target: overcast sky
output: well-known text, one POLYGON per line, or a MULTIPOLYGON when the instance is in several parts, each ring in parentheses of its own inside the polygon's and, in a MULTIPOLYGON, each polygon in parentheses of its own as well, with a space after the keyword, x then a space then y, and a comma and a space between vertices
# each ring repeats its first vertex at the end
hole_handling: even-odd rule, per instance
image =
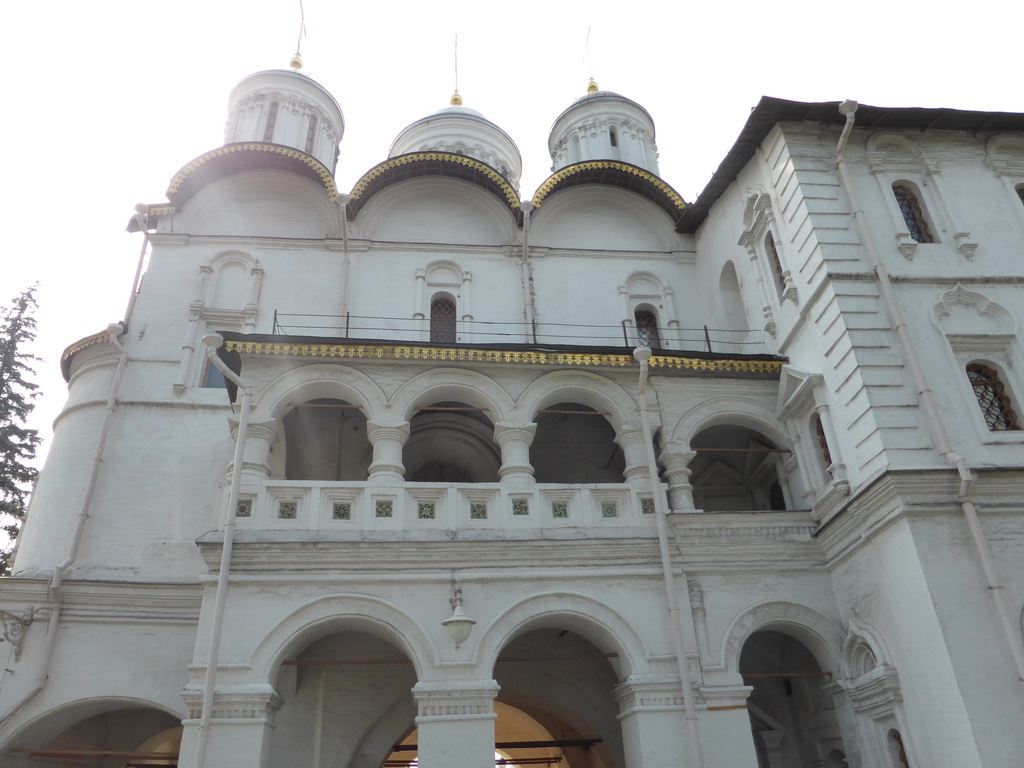
MULTIPOLYGON (((348 191, 365 171, 385 158, 393 138, 408 124, 447 105, 454 86, 453 48, 458 33, 459 85, 466 106, 477 109, 512 135, 524 157, 521 197, 528 199, 551 171, 546 140, 552 121, 585 90, 588 77, 646 106, 656 124, 662 177, 692 202, 737 136, 750 110, 762 95, 805 101, 837 101, 849 98, 871 105, 1024 112, 1019 46, 1004 31, 1020 27, 1020 3, 1002 0, 973 8, 941 2, 663 2, 377 2, 304 0, 306 34, 301 43, 306 72, 333 93, 347 118, 337 174, 339 191, 348 191)), ((222 144, 229 91, 247 73, 288 66, 300 29, 299 0, 176 0, 170 4, 121 0, 21 0, 0 10, 0 54, 3 58, 0 196, 2 234, 0 302, 38 281, 38 380, 43 389, 33 421, 46 439, 66 394, 59 372, 60 353, 68 344, 102 329, 123 316, 142 237, 123 231, 136 203, 161 203, 170 177, 191 159, 222 144)))

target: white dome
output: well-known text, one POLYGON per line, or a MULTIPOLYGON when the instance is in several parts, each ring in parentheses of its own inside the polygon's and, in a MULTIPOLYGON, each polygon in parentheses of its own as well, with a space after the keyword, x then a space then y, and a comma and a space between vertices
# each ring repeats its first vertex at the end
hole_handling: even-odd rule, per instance
POLYGON ((418 152, 434 151, 465 155, 484 163, 502 174, 513 187, 517 188, 522 171, 522 160, 519 150, 508 134, 477 111, 463 106, 452 105, 444 108, 407 126, 396 138, 389 152, 389 157, 418 152))
POLYGON ((552 172, 580 162, 594 160, 614 160, 638 166, 659 176, 654 123, 648 112, 636 102, 611 91, 594 91, 578 99, 555 120, 549 135, 549 150, 552 160, 552 172))

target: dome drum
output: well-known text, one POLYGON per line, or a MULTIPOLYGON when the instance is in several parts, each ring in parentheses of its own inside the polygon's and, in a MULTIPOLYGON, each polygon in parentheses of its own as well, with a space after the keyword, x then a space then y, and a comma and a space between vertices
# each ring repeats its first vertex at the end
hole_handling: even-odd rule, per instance
POLYGON ((606 91, 597 91, 580 98, 560 115, 553 125, 549 137, 549 150, 552 160, 552 170, 556 171, 577 163, 594 160, 613 160, 633 164, 658 176, 657 150, 653 120, 644 108, 619 94, 606 91))
POLYGON ((389 158, 412 153, 439 152, 466 156, 482 162, 495 170, 516 189, 522 172, 522 160, 519 150, 507 133, 476 111, 462 106, 451 106, 411 124, 400 133, 390 149, 389 158))
POLYGON ((241 81, 232 91, 229 101, 229 115, 225 131, 225 143, 259 142, 283 145, 305 152, 313 156, 333 172, 338 154, 338 146, 344 133, 344 117, 336 101, 324 88, 307 76, 293 71, 273 70, 254 74, 241 81))

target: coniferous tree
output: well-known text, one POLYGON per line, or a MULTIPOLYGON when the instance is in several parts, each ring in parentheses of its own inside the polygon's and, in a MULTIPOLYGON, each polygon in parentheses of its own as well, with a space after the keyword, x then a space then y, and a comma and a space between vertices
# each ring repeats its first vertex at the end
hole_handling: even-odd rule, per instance
POLYGON ((31 465, 40 439, 36 430, 25 427, 26 420, 34 406, 33 400, 37 394, 37 385, 27 378, 35 373, 30 364, 38 358, 24 351, 26 345, 34 341, 36 323, 33 313, 36 307, 33 286, 14 298, 10 306, 0 309, 0 529, 5 533, 8 540, 0 551, 0 575, 9 574, 11 552, 25 516, 32 485, 37 473, 31 465))

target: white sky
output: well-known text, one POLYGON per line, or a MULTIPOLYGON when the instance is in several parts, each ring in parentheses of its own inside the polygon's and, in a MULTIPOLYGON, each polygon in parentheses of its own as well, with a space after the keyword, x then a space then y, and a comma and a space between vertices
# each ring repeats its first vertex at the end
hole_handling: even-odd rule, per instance
MULTIPOLYGON (((584 91, 590 71, 603 89, 617 91, 646 107, 656 122, 662 177, 691 202, 709 179, 762 94, 801 101, 855 100, 871 105, 1024 111, 1019 45, 1005 31, 1018 29, 1024 16, 1018 1, 1002 0, 974 7, 940 1, 834 3, 793 0, 755 2, 536 2, 356 2, 304 0, 307 35, 301 44, 306 71, 335 95, 347 121, 337 175, 339 190, 348 192, 364 172, 385 158, 392 141, 405 125, 447 105, 453 86, 453 41, 459 33, 459 87, 467 106, 481 111, 515 139, 525 159, 521 195, 526 200, 548 175, 547 132, 557 115, 584 91), (589 26, 591 66, 584 63, 589 26)), ((38 281, 38 381, 43 389, 33 421, 47 440, 66 393, 58 362, 63 347, 122 318, 142 239, 123 230, 137 202, 159 203, 174 172, 193 158, 222 144, 229 91, 247 73, 287 66, 299 29, 299 0, 177 0, 155 4, 135 0, 18 0, 0 10, 3 109, 0 131, 4 155, 0 169, 0 303, 38 281)))

